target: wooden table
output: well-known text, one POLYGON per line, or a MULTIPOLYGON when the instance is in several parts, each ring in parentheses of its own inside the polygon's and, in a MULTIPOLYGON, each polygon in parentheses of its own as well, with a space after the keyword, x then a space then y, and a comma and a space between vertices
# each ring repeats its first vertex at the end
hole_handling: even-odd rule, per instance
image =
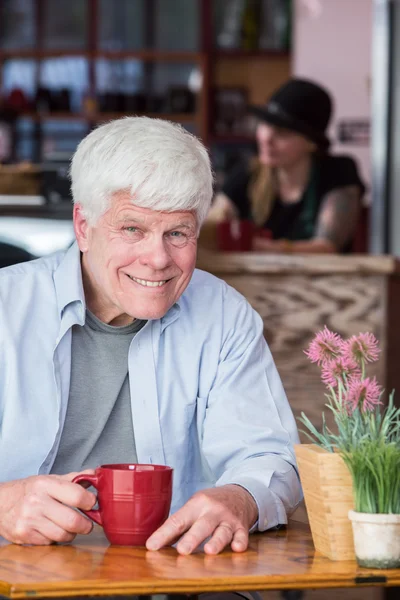
POLYGON ((360 568, 354 561, 333 562, 315 553, 308 526, 294 521, 287 529, 252 535, 248 551, 240 554, 228 551, 216 556, 207 556, 201 552, 188 556, 179 556, 173 547, 156 552, 149 552, 142 548, 117 547, 109 546, 100 528, 96 528, 89 536, 79 536, 73 544, 45 547, 23 547, 0 542, 0 594, 7 598, 48 597, 69 597, 85 595, 172 594, 197 594, 208 591, 273 590, 283 589, 336 588, 366 586, 400 586, 400 570, 380 571, 360 568))

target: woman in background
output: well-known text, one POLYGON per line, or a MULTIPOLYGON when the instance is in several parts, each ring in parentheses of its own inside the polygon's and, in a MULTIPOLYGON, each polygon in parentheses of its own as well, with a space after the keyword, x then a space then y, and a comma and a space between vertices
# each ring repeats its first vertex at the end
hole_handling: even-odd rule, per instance
POLYGON ((331 97, 325 89, 311 81, 300 79, 291 79, 274 93, 265 107, 251 107, 251 112, 257 116, 259 121, 256 132, 258 156, 249 163, 236 168, 226 179, 221 192, 216 196, 208 218, 208 222, 218 222, 232 219, 252 220, 263 233, 255 237, 252 248, 257 251, 278 252, 327 253, 350 251, 358 221, 365 187, 360 178, 356 164, 352 158, 345 156, 334 156, 328 153, 330 143, 326 133, 332 110, 331 97))

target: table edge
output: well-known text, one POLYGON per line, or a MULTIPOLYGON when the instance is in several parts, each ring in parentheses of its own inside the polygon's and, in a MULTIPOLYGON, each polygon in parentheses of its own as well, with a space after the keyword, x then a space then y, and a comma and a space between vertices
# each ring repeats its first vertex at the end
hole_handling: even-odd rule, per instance
POLYGON ((161 580, 154 582, 121 582, 116 584, 104 581, 91 582, 89 586, 84 580, 75 582, 73 588, 66 582, 60 583, 55 590, 54 584, 24 584, 12 585, 0 581, 0 596, 13 599, 40 597, 46 598, 63 597, 72 597, 84 595, 111 595, 186 594, 197 594, 205 592, 280 590, 285 589, 319 589, 354 588, 371 586, 378 587, 388 587, 400 585, 400 572, 391 577, 390 572, 384 572, 380 573, 367 571, 364 577, 359 571, 356 577, 352 577, 336 575, 327 580, 315 578, 310 579, 307 574, 293 579, 286 576, 253 577, 242 581, 231 578, 227 581, 226 579, 190 580, 183 582, 161 580))

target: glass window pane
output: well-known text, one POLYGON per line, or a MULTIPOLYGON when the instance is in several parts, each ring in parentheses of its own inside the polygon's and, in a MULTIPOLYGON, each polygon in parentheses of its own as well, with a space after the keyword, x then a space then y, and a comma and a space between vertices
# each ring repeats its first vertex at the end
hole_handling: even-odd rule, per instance
POLYGON ((195 91, 192 85, 193 74, 196 70, 196 65, 188 63, 150 63, 132 59, 118 60, 98 59, 96 63, 96 84, 98 107, 100 112, 132 112, 139 113, 143 112, 160 113, 193 113, 195 109, 195 91))
POLYGON ((189 63, 157 63, 153 65, 152 78, 152 92, 156 98, 164 98, 165 111, 175 113, 191 113, 195 112, 196 96, 196 89, 192 86, 193 76, 197 71, 197 66, 189 63))
POLYGON ((260 15, 259 40, 259 49, 285 51, 289 50, 291 43, 291 38, 292 0, 261 0, 260 15))
POLYGON ((145 48, 153 48, 169 51, 196 51, 199 46, 199 0, 153 0, 153 2, 142 0, 100 0, 99 45, 102 50, 139 50, 145 48))
POLYGON ((85 120, 53 119, 48 119, 41 121, 35 121, 31 118, 17 118, 16 127, 16 156, 17 160, 33 160, 37 154, 36 150, 38 142, 42 143, 39 151, 40 161, 51 160, 62 160, 69 161, 78 144, 88 132, 88 125, 85 120))
POLYGON ((0 3, 0 47, 6 50, 23 49, 33 48, 35 37, 35 30, 34 7, 33 0, 2 0, 0 3))
POLYGON ((241 48, 242 40, 242 23, 246 4, 245 0, 215 0, 212 4, 213 12, 213 24, 214 42, 217 47, 230 49, 241 48))
POLYGON ((69 160, 75 151, 78 144, 88 132, 88 125, 84 120, 80 121, 68 120, 49 119, 42 122, 42 160, 69 160))
POLYGON ((81 112, 84 97, 89 87, 88 60, 83 57, 71 57, 65 56, 46 59, 41 62, 40 83, 40 92, 41 96, 37 101, 37 110, 41 111, 64 111, 81 112))
POLYGON ((137 50, 141 49, 145 46, 144 35, 144 28, 145 0, 106 0, 100 0, 99 5, 99 39, 98 41, 100 49, 110 51, 137 50))
POLYGON ((135 59, 117 60, 98 59, 95 64, 96 82, 96 87, 98 110, 101 112, 142 112, 146 110, 146 99, 144 95, 144 71, 145 67, 143 62, 135 59))
POLYGON ((260 49, 285 51, 290 47, 292 0, 214 0, 212 4, 213 10, 213 20, 214 42, 217 47, 228 49, 255 50, 260 49))
POLYGON ((16 127, 16 155, 17 161, 27 160, 32 161, 34 153, 34 123, 32 119, 28 118, 21 118, 17 120, 16 127))
POLYGON ((88 28, 87 19, 88 17, 86 0, 45 0, 44 5, 44 32, 43 47, 49 49, 84 49, 87 45, 87 32, 88 28))
POLYGON ((154 48, 169 51, 195 51, 199 50, 200 30, 199 0, 155 0, 154 5, 154 48))
POLYGON ((2 86, 1 91, 5 98, 6 104, 12 108, 20 112, 31 108, 36 92, 36 77, 37 61, 30 59, 9 59, 4 62, 3 71, 2 86))

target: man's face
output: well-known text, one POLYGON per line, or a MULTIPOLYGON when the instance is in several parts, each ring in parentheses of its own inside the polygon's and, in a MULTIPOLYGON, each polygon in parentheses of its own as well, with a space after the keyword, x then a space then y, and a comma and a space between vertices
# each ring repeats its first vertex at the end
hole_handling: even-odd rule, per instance
POLYGON ((113 196, 110 208, 93 227, 89 226, 79 204, 74 207, 74 226, 77 239, 82 255, 82 266, 85 295, 88 308, 104 322, 116 325, 128 324, 133 318, 146 319, 157 319, 162 317, 180 297, 188 285, 195 267, 197 244, 197 224, 195 215, 190 211, 162 212, 137 207, 132 202, 128 194, 121 192, 113 196))

